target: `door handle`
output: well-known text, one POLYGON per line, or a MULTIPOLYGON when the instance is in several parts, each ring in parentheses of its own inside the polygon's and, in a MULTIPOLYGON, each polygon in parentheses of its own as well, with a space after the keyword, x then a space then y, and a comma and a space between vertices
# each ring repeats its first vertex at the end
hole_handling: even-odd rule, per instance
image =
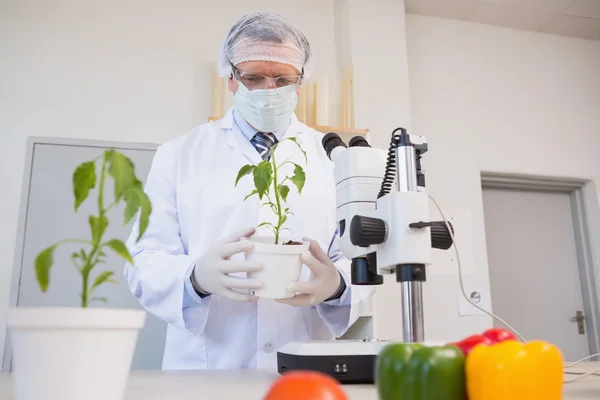
POLYGON ((583 334, 585 333, 584 324, 585 316, 584 316, 582 311, 578 311, 577 310, 576 315, 577 316, 571 317, 571 321, 576 322, 577 322, 578 330, 579 334, 583 334))

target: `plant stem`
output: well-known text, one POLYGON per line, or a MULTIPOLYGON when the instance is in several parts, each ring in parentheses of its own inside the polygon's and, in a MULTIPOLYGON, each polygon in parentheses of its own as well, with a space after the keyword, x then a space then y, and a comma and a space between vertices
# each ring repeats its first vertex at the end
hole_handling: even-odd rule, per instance
MULTIPOLYGON (((99 250, 103 232, 101 233, 93 243, 93 247, 81 271, 83 279, 82 296, 81 294, 82 305, 81 303, 82 308, 88 307, 90 294, 89 289, 89 275, 97 260, 94 259, 99 250)), ((107 160, 104 156, 101 170, 101 174, 98 195, 98 213, 99 223, 102 224, 103 222, 106 210, 104 209, 103 202, 104 182, 105 184, 106 168, 107 160)))
POLYGON ((276 200, 276 206, 278 218, 277 228, 276 226, 275 231, 275 244, 277 245, 279 241, 279 235, 282 222, 282 216, 280 200, 278 184, 277 179, 277 165, 275 159, 274 150, 272 147, 270 150, 272 163, 273 167, 273 178, 274 192, 276 200))

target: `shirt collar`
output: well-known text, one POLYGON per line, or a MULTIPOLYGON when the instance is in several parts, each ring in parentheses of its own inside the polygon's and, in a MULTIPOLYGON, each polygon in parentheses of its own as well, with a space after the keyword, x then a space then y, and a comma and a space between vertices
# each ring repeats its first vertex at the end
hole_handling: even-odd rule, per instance
MULTIPOLYGON (((258 131, 250 126, 248 122, 244 119, 240 112, 235 108, 233 110, 233 116, 234 122, 239 129, 246 138, 250 141, 258 131)), ((281 139, 288 128, 289 124, 282 128, 273 132, 272 132, 278 140, 282 140, 281 139)), ((291 118, 290 123, 291 125, 291 118)))

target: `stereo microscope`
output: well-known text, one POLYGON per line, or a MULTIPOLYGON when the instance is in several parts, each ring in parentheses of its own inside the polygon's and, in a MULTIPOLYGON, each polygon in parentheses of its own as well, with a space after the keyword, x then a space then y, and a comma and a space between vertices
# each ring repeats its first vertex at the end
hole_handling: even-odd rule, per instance
MULTIPOLYGON (((351 284, 356 285, 381 285, 384 281, 384 276, 394 274, 402 292, 401 316, 402 320, 402 342, 425 343, 422 292, 422 283, 426 281, 426 268, 432 261, 432 249, 448 250, 452 245, 452 237, 448 229, 453 229, 452 225, 443 221, 430 221, 429 208, 429 198, 425 190, 425 176, 421 168, 421 157, 429 149, 425 137, 410 134, 403 128, 397 128, 393 133, 388 152, 371 147, 363 136, 357 136, 351 139, 347 146, 336 133, 327 133, 321 142, 329 158, 333 161, 336 186, 336 217, 339 225, 340 247, 345 257, 351 261, 351 284)), ((279 373, 295 370, 316 370, 332 376, 342 383, 373 383, 375 359, 380 350, 391 342, 366 339, 360 340, 312 341, 289 343, 278 350, 277 356, 279 373)))

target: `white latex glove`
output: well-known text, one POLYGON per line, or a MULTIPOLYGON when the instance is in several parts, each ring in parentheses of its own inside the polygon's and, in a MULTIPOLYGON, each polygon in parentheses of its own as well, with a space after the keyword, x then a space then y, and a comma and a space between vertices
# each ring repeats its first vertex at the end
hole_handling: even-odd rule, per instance
POLYGON ((194 285, 202 292, 225 297, 229 299, 244 302, 256 301, 258 297, 231 290, 235 289, 256 289, 262 286, 262 282, 255 280, 228 275, 234 273, 256 271, 262 268, 262 264, 255 261, 234 261, 229 259, 234 255, 243 252, 252 248, 252 242, 240 239, 252 236, 255 231, 253 227, 236 232, 220 241, 206 252, 197 262, 193 272, 194 285))
POLYGON ((308 253, 304 253, 300 256, 302 261, 311 271, 310 277, 308 281, 292 283, 289 290, 299 293, 293 297, 286 299, 277 299, 276 302, 287 304, 294 306, 305 306, 316 305, 331 297, 338 291, 341 281, 341 276, 333 262, 329 258, 316 241, 305 238, 310 244, 308 253))

